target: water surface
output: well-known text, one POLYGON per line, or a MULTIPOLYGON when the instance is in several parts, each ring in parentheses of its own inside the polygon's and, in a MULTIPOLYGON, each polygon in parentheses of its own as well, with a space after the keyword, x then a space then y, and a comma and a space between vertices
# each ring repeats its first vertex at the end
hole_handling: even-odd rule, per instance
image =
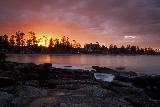
POLYGON ((28 63, 32 62, 33 63, 39 64, 44 63, 51 63, 56 66, 58 67, 67 66, 73 66, 74 68, 78 67, 89 68, 94 65, 101 66, 109 67, 114 69, 117 67, 125 67, 127 71, 133 71, 142 73, 153 74, 160 74, 160 56, 156 56, 148 55, 150 56, 144 55, 137 55, 133 56, 123 55, 74 55, 50 54, 9 54, 7 60, 17 62, 28 63))

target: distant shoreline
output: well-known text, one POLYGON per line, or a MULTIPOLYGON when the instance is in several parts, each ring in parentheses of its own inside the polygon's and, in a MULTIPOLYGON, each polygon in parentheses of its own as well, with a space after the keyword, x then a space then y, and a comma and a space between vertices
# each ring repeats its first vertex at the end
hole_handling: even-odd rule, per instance
POLYGON ((7 54, 42 54, 46 55, 44 54, 58 55, 105 55, 118 56, 137 56, 141 55, 152 56, 159 56, 160 54, 112 54, 98 53, 4 53, 7 54))

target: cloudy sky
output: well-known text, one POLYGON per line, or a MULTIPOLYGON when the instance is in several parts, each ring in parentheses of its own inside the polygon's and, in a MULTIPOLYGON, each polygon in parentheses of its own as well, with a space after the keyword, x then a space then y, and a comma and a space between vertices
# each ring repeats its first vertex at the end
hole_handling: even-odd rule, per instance
POLYGON ((143 47, 148 47, 150 46, 156 48, 160 48, 160 0, 0 0, 0 34, 15 34, 16 31, 20 30, 24 32, 33 31, 37 33, 37 35, 47 35, 54 38, 59 36, 60 34, 68 36, 73 39, 75 39, 81 43, 96 42, 100 42, 101 44, 108 45, 112 43, 117 45, 128 44, 132 44, 139 45, 143 47))

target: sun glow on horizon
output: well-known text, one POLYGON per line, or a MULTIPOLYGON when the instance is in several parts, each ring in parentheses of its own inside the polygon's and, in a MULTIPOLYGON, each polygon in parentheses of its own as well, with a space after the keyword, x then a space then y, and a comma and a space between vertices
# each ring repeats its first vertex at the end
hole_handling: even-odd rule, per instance
POLYGON ((51 38, 56 39, 54 38, 58 38, 61 36, 57 36, 60 34, 52 33, 43 32, 39 32, 35 35, 37 35, 38 42, 38 46, 43 46, 48 47, 49 46, 49 42, 51 38))

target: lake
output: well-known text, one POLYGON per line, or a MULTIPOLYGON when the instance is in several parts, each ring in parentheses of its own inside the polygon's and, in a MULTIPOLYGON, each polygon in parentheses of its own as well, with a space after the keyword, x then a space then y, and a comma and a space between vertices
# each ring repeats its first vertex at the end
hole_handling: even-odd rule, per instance
POLYGON ((38 64, 45 63, 52 63, 54 67, 61 67, 72 66, 73 69, 80 68, 84 69, 82 68, 90 69, 92 65, 108 67, 115 69, 118 67, 125 67, 125 70, 128 71, 133 71, 141 73, 154 74, 160 74, 160 56, 144 55, 137 55, 133 56, 127 55, 83 55, 74 55, 68 54, 70 55, 58 54, 9 54, 6 56, 8 56, 7 60, 10 61, 18 62, 23 63, 34 63, 38 64))

